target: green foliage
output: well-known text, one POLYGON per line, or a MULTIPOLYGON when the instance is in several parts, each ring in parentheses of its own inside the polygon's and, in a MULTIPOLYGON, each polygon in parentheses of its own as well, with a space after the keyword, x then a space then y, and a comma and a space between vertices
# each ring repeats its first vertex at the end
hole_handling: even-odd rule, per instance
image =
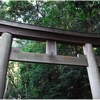
MULTIPOLYGON (((18 70, 15 72, 14 70, 12 76, 16 78, 13 79, 13 85, 11 80, 9 80, 8 89, 7 95, 6 98, 22 98, 28 99, 26 98, 35 99, 41 99, 39 98, 46 99, 69 99, 67 98, 74 99, 88 99, 92 98, 89 84, 88 79, 86 68, 83 67, 58 65, 39 64, 35 63, 20 63, 22 62, 18 63, 17 62, 18 70), (17 78, 18 82, 15 81, 17 78), (19 75, 19 77, 16 76, 19 75)), ((82 2, 76 1, 50 1, 46 2, 40 1, 36 1, 36 3, 25 1, 10 1, 7 3, 2 3, 0 13, 0 18, 5 18, 11 20, 18 21, 24 23, 32 24, 42 26, 62 29, 74 31, 88 32, 91 33, 99 34, 100 30, 99 31, 100 25, 100 2, 86 1, 82 2)), ((27 52, 41 53, 45 53, 45 43, 27 40, 17 40, 15 41, 22 50, 22 51, 27 52)), ((57 51, 58 55, 64 55, 75 56, 79 53, 81 54, 83 53, 82 48, 83 47, 61 44, 57 44, 57 51)), ((95 54, 98 55, 100 54, 100 50, 99 48, 95 48, 95 54)), ((15 63, 13 63, 13 65, 14 66, 10 68, 10 72, 14 67, 15 63)))

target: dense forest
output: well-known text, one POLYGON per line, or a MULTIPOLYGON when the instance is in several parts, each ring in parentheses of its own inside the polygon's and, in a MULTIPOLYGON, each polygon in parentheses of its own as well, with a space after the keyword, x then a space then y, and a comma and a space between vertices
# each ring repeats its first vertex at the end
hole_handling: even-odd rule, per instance
MULTIPOLYGON (((6 87, 7 87, 5 91, 4 98, 9 99, 15 98, 30 99, 91 99, 92 97, 89 82, 86 68, 83 67, 62 65, 53 65, 33 63, 19 62, 11 62, 10 60, 7 75, 6 87)), ((85 32, 93 34, 99 34, 100 30, 100 1, 48 1, 37 1, 28 0, 26 1, 20 1, 12 0, 14 1, 10 1, 4 2, 5 1, 0 1, 0 19, 4 19, 17 22, 39 26, 62 29, 80 32, 85 32)), ((41 42, 37 41, 15 39, 14 38, 12 47, 18 47, 24 52, 45 53, 45 42, 41 42)), ((58 44, 57 42, 57 54, 60 55, 76 56, 78 54, 83 54, 83 51, 81 46, 77 46, 64 44, 58 44)), ((100 48, 95 47, 95 55, 100 55, 100 48)))

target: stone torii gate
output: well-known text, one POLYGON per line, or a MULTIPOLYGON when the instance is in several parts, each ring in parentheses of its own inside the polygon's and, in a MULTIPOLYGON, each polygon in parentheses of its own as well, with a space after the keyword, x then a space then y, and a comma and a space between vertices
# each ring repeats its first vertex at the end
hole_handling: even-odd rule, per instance
POLYGON ((0 20, 0 33, 1 37, 0 52, 0 99, 2 99, 4 94, 6 79, 7 69, 9 61, 17 61, 34 62, 43 63, 58 64, 75 65, 79 66, 83 66, 87 68, 91 90, 93 99, 100 99, 100 76, 99 72, 98 67, 100 67, 100 57, 95 57, 95 54, 94 56, 92 45, 95 46, 100 46, 100 35, 96 34, 82 33, 73 32, 64 30, 50 28, 34 26, 30 25, 13 22, 4 20, 0 20), (45 41, 46 43, 46 54, 38 54, 21 52, 20 50, 12 49, 11 50, 12 40, 13 38, 28 39, 39 41, 45 41), (82 56, 73 57, 69 56, 63 56, 57 55, 56 44, 56 42, 60 43, 71 44, 76 45, 83 46, 84 55, 82 56))

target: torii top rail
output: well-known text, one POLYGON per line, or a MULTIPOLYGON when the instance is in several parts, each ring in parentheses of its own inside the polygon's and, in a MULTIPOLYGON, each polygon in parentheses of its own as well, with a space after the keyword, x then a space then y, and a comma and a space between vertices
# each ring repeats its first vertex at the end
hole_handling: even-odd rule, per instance
POLYGON ((45 63, 60 64, 75 65, 79 65, 87 67, 87 70, 89 78, 91 89, 92 95, 94 99, 100 99, 100 77, 98 69, 99 66, 100 68, 100 61, 99 63, 100 57, 95 57, 95 54, 94 56, 92 45, 95 46, 100 46, 100 35, 98 34, 84 33, 74 32, 58 29, 49 28, 30 25, 18 23, 4 20, 0 20, 0 35, 2 35, 1 39, 0 52, 0 99, 4 98, 3 97, 5 86, 6 77, 7 69, 8 64, 9 60, 14 61, 19 61, 36 62, 45 63), (11 50, 12 38, 28 39, 40 41, 45 41, 46 43, 46 54, 42 54, 24 53, 18 50, 11 50), (70 56, 63 56, 57 55, 56 44, 56 42, 61 43, 84 46, 83 47, 84 54, 87 56, 72 57, 70 56))
POLYGON ((95 46, 100 46, 100 35, 98 34, 84 33, 74 32, 58 29, 48 28, 46 27, 42 27, 30 25, 19 23, 9 21, 1 20, 0 21, 0 35, 4 32, 8 32, 12 34, 13 36, 14 37, 24 39, 29 39, 43 41, 49 40, 53 40, 57 42, 69 44, 78 45, 84 45, 86 43, 90 43, 95 46))

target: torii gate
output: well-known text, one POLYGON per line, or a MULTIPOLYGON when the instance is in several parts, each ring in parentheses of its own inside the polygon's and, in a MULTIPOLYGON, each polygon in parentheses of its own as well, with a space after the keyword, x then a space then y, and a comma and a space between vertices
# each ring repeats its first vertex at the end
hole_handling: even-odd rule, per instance
POLYGON ((63 30, 50 28, 34 26, 30 25, 13 22, 4 20, 0 20, 0 35, 3 35, 1 36, 0 55, 0 99, 4 98, 3 97, 5 86, 6 80, 6 76, 9 59, 11 61, 18 61, 33 62, 46 63, 57 64, 76 65, 85 66, 87 69, 88 74, 89 78, 92 95, 93 99, 100 99, 100 76, 99 72, 98 67, 100 67, 100 61, 99 63, 100 57, 95 57, 95 54, 94 56, 92 45, 95 46, 100 46, 100 35, 98 34, 80 33, 63 30), (21 52, 21 51, 13 49, 11 50, 12 39, 15 38, 28 39, 42 41, 46 41, 46 54, 37 54, 21 52), (87 55, 85 56, 72 57, 70 56, 63 56, 57 55, 56 44, 56 42, 70 44, 83 46, 84 55, 87 55))

